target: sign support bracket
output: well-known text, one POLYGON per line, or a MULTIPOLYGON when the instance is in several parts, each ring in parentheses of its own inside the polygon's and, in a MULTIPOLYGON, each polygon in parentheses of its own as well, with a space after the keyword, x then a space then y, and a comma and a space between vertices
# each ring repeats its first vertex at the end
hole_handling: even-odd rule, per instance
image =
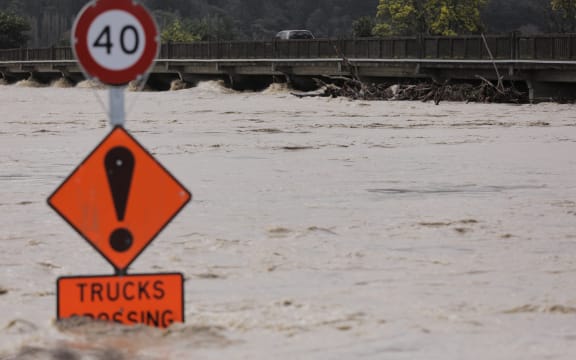
POLYGON ((126 87, 122 86, 109 86, 109 115, 110 125, 113 127, 119 126, 124 127, 126 121, 125 106, 125 91, 126 87))

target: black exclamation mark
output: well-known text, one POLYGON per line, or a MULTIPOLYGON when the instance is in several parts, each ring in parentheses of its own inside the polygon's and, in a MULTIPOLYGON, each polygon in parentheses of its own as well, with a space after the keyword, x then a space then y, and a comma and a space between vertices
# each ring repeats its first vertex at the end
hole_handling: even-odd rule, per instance
MULTIPOLYGON (((134 170, 135 162, 134 156, 130 150, 124 147, 115 147, 108 152, 105 159, 105 167, 118 221, 124 221, 129 194, 134 170)), ((109 239, 112 249, 118 252, 124 252, 130 249, 133 243, 133 237, 130 231, 124 228, 119 228, 112 232, 109 239)))

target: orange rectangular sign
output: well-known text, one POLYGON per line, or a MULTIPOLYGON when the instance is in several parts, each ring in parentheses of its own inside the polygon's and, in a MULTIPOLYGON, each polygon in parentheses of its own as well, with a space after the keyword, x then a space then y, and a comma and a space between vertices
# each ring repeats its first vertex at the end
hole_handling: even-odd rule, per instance
POLYGON ((59 278, 57 284, 57 319, 64 319, 78 316, 130 325, 141 324, 161 328, 165 328, 176 322, 184 323, 184 299, 183 274, 176 273, 174 274, 160 274, 142 275, 66 277, 59 278))

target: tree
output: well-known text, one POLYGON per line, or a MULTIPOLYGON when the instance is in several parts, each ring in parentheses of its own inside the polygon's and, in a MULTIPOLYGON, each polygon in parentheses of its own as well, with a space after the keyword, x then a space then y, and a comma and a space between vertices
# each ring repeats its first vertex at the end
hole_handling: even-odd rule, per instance
POLYGON ((559 31, 564 32, 574 32, 576 29, 576 0, 551 0, 551 4, 552 8, 560 17, 558 23, 559 31))
POLYGON ((378 23, 374 29, 374 33, 379 36, 394 35, 411 35, 419 33, 424 33, 428 32, 427 22, 424 5, 427 0, 379 0, 377 11, 377 17, 378 23))
POLYGON ((25 32, 29 31, 31 27, 27 20, 20 16, 10 13, 4 12, 0 12, 0 49, 16 48, 25 46, 28 40, 28 36, 25 32))
POLYGON ((483 28, 480 17, 480 8, 485 4, 485 0, 429 0, 426 5, 426 12, 429 18, 429 25, 430 33, 435 34, 448 36, 453 35, 475 33, 481 32, 483 28))
POLYGON ((191 31, 199 36, 200 40, 205 41, 232 40, 234 37, 234 33, 232 21, 228 18, 216 15, 214 16, 207 16, 199 20, 195 20, 190 23, 190 27, 191 31))
POLYGON ((179 42, 181 43, 197 41, 207 41, 230 40, 234 39, 234 32, 232 23, 230 19, 219 16, 206 16, 200 19, 186 19, 182 20, 176 17, 171 18, 165 14, 157 12, 155 17, 163 19, 163 23, 168 23, 168 25, 164 25, 161 36, 163 42, 179 42))
POLYGON ((199 36, 193 33, 184 25, 180 19, 176 19, 164 28, 161 33, 161 38, 162 42, 169 42, 186 43, 195 41, 200 40, 199 36))
POLYGON ((369 37, 373 37, 373 29, 375 25, 375 21, 373 17, 367 16, 363 16, 354 21, 352 25, 353 31, 353 36, 358 38, 369 37))
POLYGON ((420 33, 434 35, 452 35, 470 33, 479 33, 482 29, 482 24, 480 16, 480 10, 487 0, 380 0, 377 10, 377 16, 379 23, 375 26, 374 31, 378 36, 389 35, 412 35, 420 33))

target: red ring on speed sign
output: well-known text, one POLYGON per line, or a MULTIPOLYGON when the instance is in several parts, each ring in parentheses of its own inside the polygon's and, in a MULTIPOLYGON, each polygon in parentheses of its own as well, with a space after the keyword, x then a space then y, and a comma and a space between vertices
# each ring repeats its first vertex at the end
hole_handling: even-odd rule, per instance
POLYGON ((77 18, 72 33, 72 42, 75 55, 82 68, 87 76, 96 78, 105 84, 117 86, 124 85, 147 73, 153 64, 159 52, 158 31, 155 21, 145 7, 130 0, 97 0, 86 5, 77 18), (119 39, 123 42, 120 47, 130 54, 136 54, 136 59, 113 66, 105 66, 95 56, 92 49, 96 46, 105 48, 100 50, 110 54, 112 49, 116 50, 119 46, 118 39, 111 39, 110 25, 96 31, 103 30, 95 42, 89 41, 89 35, 94 26, 102 25, 101 19, 106 16, 118 18, 118 14, 127 19, 134 19, 138 22, 124 28, 132 31, 122 31, 122 35, 132 35, 132 42, 129 46, 124 45, 124 39, 119 39), (144 48, 136 51, 142 41, 144 48), (139 38, 139 32, 143 32, 144 39, 139 38), (130 46, 134 47, 127 50, 130 46))

